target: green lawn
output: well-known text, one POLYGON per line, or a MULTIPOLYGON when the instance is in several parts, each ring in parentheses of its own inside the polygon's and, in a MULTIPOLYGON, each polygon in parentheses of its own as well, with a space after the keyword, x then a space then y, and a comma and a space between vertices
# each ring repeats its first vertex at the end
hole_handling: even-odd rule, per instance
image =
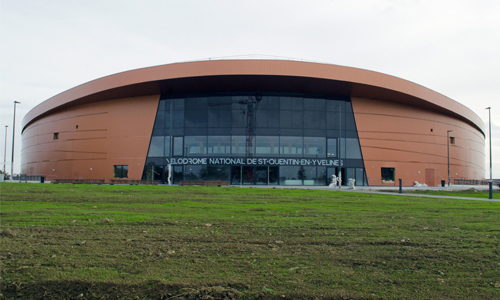
POLYGON ((1 288, 4 299, 39 299, 42 294, 47 298, 115 299, 169 299, 188 299, 210 295, 216 298, 269 299, 491 299, 500 298, 500 202, 405 197, 401 195, 389 196, 314 190, 238 188, 234 187, 182 187, 29 184, 1 183, 1 251, 1 288))
MULTIPOLYGON (((403 190, 403 193, 405 193, 431 195, 449 196, 466 197, 480 198, 489 199, 489 190, 476 190, 473 188, 466 190, 452 190, 448 191, 424 190, 421 191, 417 190, 403 190)), ((500 199, 500 190, 493 190, 492 197, 494 199, 500 199)), ((398 192, 397 190, 393 192, 398 192)))

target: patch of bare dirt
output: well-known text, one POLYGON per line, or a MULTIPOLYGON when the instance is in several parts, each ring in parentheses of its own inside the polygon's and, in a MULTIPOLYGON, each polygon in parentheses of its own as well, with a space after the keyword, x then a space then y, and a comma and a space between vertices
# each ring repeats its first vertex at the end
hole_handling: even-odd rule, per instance
POLYGON ((100 282, 96 283, 76 281, 50 281, 30 284, 18 284, 8 283, 2 284, 1 290, 0 299, 51 299, 55 300, 62 299, 147 299, 197 300, 200 299, 206 300, 219 299, 229 300, 236 299, 249 299, 245 295, 236 288, 219 286, 207 287, 191 287, 168 285, 157 282, 148 282, 143 284, 133 285, 106 283, 100 282))

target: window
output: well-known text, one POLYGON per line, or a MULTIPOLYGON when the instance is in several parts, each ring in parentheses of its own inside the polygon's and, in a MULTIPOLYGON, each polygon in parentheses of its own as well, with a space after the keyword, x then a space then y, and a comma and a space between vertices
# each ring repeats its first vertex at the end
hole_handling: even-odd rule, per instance
MULTIPOLYGON (((246 147, 246 137, 244 136, 232 136, 231 146, 232 150, 232 156, 245 156, 247 148, 246 147)), ((249 148, 248 150, 252 153, 247 153, 250 155, 254 154, 253 153, 253 149, 249 148)))
POLYGON ((304 153, 305 157, 322 158, 326 157, 325 156, 326 140, 325 138, 317 137, 304 137, 304 153))
POLYGON ((333 138, 328 138, 327 145, 328 149, 327 156, 330 157, 337 157, 336 153, 338 152, 337 141, 337 139, 333 138))
POLYGON ((362 168, 356 168, 355 171, 355 185, 360 186, 366 185, 364 183, 364 177, 365 179, 364 173, 364 169, 362 168))
POLYGON ((451 144, 455 144, 455 137, 450 137, 449 143, 451 144))
POLYGON ((255 152, 257 156, 272 156, 274 157, 279 156, 279 137, 277 136, 258 136, 255 138, 256 144, 256 150, 255 152))
POLYGON ((361 151, 359 145, 358 139, 354 138, 346 138, 345 141, 346 151, 346 155, 345 157, 349 159, 361 159, 361 151))
POLYGON ((382 183, 394 182, 395 180, 395 168, 381 168, 381 175, 382 183))
POLYGON ((128 165, 114 165, 114 178, 128 178, 128 165))
POLYGON ((173 150, 173 156, 182 156, 184 155, 183 142, 183 137, 174 137, 173 150))
POLYGON ((164 155, 164 143, 165 137, 163 136, 152 136, 148 154, 149 157, 163 157, 164 155))
POLYGON ((57 132, 58 133, 54 133, 53 136, 53 140, 58 140, 59 138, 59 133, 57 132))
POLYGON ((280 139, 280 154, 282 157, 287 156, 303 157, 303 138, 301 137, 297 137, 281 136, 280 139))
POLYGON ((208 154, 209 156, 213 156, 230 155, 231 151, 230 142, 230 136, 208 136, 208 154))
POLYGON ((185 155, 188 156, 205 156, 207 152, 207 136, 187 136, 184 140, 184 146, 186 151, 185 155))
POLYGON ((184 174, 184 178, 185 180, 189 180, 200 181, 207 180, 207 166, 199 165, 186 165, 185 167, 184 174))

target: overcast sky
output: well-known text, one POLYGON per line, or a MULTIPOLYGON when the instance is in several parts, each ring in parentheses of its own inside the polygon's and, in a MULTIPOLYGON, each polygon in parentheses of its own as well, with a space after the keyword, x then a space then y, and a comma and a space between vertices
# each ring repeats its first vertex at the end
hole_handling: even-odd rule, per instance
MULTIPOLYGON (((19 101, 16 117, 16 140, 14 174, 20 171, 21 121, 28 111, 41 102, 74 86, 108 75, 132 69, 177 62, 217 57, 258 54, 294 58, 361 68, 388 74, 417 83, 447 96, 467 106, 481 118, 488 129, 488 111, 484 108, 492 106, 493 178, 500 178, 500 62, 500 1, 496 0, 406 0, 313 0, 303 1, 289 0, 279 1, 195 0, 0 0, 0 138, 4 147, 6 125, 8 125, 7 168, 9 172, 12 136, 13 100, 19 101)), ((485 177, 489 178, 489 147, 486 139, 485 177)))

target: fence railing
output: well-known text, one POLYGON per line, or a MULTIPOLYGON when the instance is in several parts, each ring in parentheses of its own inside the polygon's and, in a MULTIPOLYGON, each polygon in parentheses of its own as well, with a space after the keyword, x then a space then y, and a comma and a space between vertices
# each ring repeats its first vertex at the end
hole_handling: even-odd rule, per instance
POLYGON ((110 182, 110 184, 118 184, 137 185, 156 185, 160 184, 160 181, 158 180, 138 180, 120 179, 111 179, 110 182))
POLYGON ((455 185, 488 185, 490 181, 486 180, 481 180, 463 179, 452 179, 452 184, 455 185))
POLYGON ((44 176, 40 175, 31 175, 22 174, 18 175, 15 175, 11 177, 11 180, 14 181, 20 181, 24 182, 29 181, 34 181, 41 182, 42 178, 42 177, 45 178, 44 176))
POLYGON ((55 179, 51 182, 58 184, 56 183, 62 183, 81 184, 104 184, 104 179, 55 179))

